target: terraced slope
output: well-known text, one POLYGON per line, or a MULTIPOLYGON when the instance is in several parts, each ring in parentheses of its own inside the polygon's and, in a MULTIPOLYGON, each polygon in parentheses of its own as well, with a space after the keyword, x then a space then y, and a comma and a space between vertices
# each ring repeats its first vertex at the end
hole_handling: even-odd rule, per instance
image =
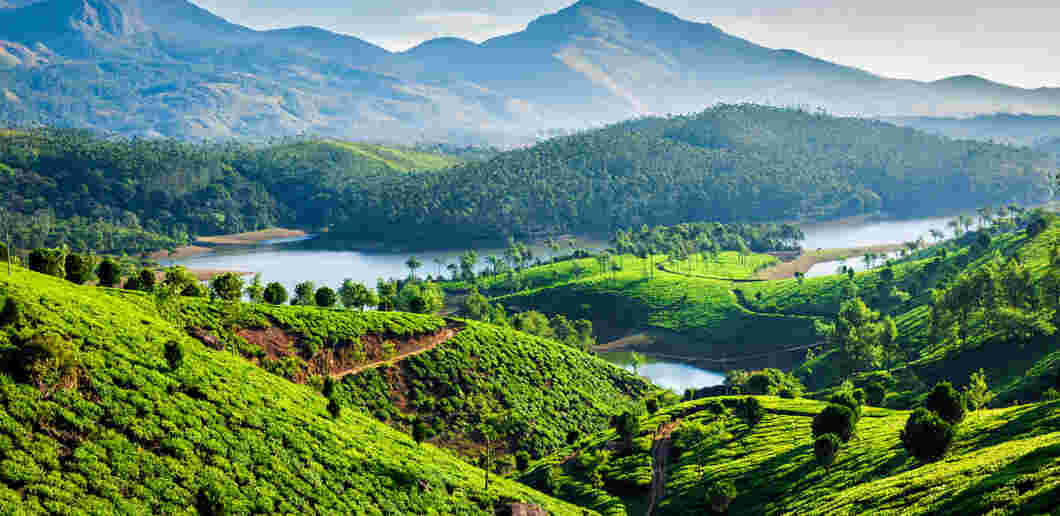
MULTIPOLYGON (((519 500, 539 504, 552 514, 580 515, 584 511, 507 480, 492 481, 488 490, 483 488, 484 472, 429 444, 417 445, 409 437, 350 407, 331 417, 320 393, 266 372, 231 353, 206 347, 160 314, 155 300, 141 294, 74 285, 17 268, 13 276, 0 275, 0 297, 15 299, 21 309, 16 321, 0 327, 3 372, 0 376, 0 514, 491 514, 504 503, 519 500), (167 342, 178 342, 184 349, 183 364, 173 369, 164 351, 167 342), (33 342, 39 352, 29 354, 33 342)), ((429 318, 403 320, 401 315, 380 315, 359 328, 378 326, 409 329, 432 322, 429 318)), ((285 324, 310 333, 323 330, 292 311, 285 324)), ((358 323, 345 326, 352 333, 358 323)))
POLYGON ((1026 405, 971 414, 959 428, 957 439, 944 460, 926 465, 909 456, 899 442, 899 432, 904 426, 909 412, 865 407, 855 438, 843 446, 835 463, 827 470, 815 462, 810 426, 813 418, 826 404, 812 401, 761 397, 767 415, 753 428, 727 410, 719 416, 709 408, 716 399, 732 406, 737 398, 717 398, 678 404, 640 421, 640 431, 631 452, 624 452, 615 431, 602 432, 536 463, 520 478, 557 495, 611 515, 641 515, 651 497, 652 459, 652 431, 679 421, 673 432, 674 448, 666 472, 665 495, 653 514, 678 515, 708 511, 703 492, 712 482, 729 481, 738 489, 727 514, 1055 514, 1060 508, 1060 402, 1026 405), (598 464, 590 456, 612 449, 603 465, 595 468, 602 476, 596 483, 585 464, 598 464), (698 436, 685 439, 682 434, 698 436))

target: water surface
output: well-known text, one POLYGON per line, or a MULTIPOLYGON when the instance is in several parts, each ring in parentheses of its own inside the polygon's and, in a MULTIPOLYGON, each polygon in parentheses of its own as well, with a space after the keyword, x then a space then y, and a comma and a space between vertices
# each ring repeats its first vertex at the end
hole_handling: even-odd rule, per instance
MULTIPOLYGON (((686 389, 697 389, 724 384, 724 375, 718 372, 706 370, 687 363, 663 359, 659 359, 648 356, 642 356, 641 362, 635 370, 639 375, 648 379, 653 383, 681 395, 686 389)), ((628 352, 607 352, 597 354, 603 359, 630 371, 634 371, 632 353, 628 352)))

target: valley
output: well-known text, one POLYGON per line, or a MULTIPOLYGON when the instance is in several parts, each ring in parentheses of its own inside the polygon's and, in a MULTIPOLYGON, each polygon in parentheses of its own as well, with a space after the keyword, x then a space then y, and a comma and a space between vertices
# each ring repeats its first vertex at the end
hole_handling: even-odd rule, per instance
POLYGON ((1056 42, 1019 46, 1041 32, 1024 8, 927 9, 897 4, 828 6, 578 0, 546 4, 401 2, 295 5, 289 0, 239 4, 201 0, 0 0, 0 516, 96 515, 621 516, 747 515, 1060 516, 1060 85, 1034 85, 1056 42), (753 41, 789 39, 795 48, 769 48, 753 41), (367 26, 378 44, 353 35, 367 26))

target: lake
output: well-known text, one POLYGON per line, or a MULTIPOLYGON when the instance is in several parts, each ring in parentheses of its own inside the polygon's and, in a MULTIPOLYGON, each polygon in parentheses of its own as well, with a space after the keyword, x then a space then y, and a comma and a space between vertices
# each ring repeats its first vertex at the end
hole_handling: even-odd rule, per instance
MULTIPOLYGON (((163 265, 177 264, 192 268, 236 270, 261 273, 264 282, 280 282, 291 292, 296 284, 305 281, 312 281, 318 286, 330 286, 336 289, 347 277, 373 288, 378 278, 404 277, 409 274, 404 262, 414 254, 424 265, 417 272, 418 276, 446 274, 445 267, 436 264, 436 259, 446 263, 457 263, 461 250, 408 253, 338 250, 309 249, 302 241, 275 241, 252 247, 217 251, 210 254, 174 261, 162 261, 163 265)), ((928 234, 930 228, 946 230, 946 223, 954 217, 856 222, 830 222, 801 225, 806 237, 804 247, 808 249, 825 248, 841 248, 911 241, 928 234)), ((503 248, 476 248, 480 258, 479 270, 485 268, 484 257, 490 255, 502 256, 503 248)), ((833 274, 839 262, 815 266, 814 274, 833 274)), ((544 245, 532 245, 535 256, 547 257, 551 254, 544 245)), ((852 256, 847 263, 856 267, 859 259, 852 256)))
MULTIPOLYGON (((642 355, 641 363, 637 369, 639 375, 650 380, 654 384, 680 394, 689 389, 696 389, 715 386, 723 384, 725 378, 723 373, 706 370, 687 363, 655 358, 646 355, 642 355)), ((605 352, 597 354, 604 360, 630 371, 634 371, 631 352, 605 352)))

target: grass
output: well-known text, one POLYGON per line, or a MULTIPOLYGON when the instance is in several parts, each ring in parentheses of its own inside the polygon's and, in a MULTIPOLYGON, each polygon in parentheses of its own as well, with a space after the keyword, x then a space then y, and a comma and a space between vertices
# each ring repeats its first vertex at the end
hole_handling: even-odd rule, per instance
POLYGON ((743 258, 738 252, 728 251, 720 253, 712 259, 705 258, 701 255, 696 255, 689 259, 666 263, 664 267, 668 271, 675 273, 697 276, 715 279, 730 280, 752 279, 760 270, 779 263, 775 257, 763 254, 751 254, 743 258))
MULTIPOLYGON (((153 298, 141 294, 72 284, 17 268, 14 276, 0 275, 0 297, 13 297, 23 307, 20 323, 0 330, 0 346, 6 359, 0 379, 0 514, 195 514, 201 511, 230 514, 493 514, 494 506, 511 499, 537 503, 553 514, 581 514, 582 510, 505 479, 491 483, 488 491, 483 488, 483 472, 433 445, 416 445, 409 437, 350 407, 333 419, 325 409, 327 401, 314 390, 270 374, 237 357, 205 347, 159 313, 153 298), (39 333, 50 333, 75 347, 78 367, 74 367, 76 384, 44 394, 16 372, 22 342, 39 333), (172 371, 162 351, 168 341, 180 342, 186 351, 183 366, 172 371)), ((379 328, 385 315, 379 321, 345 329, 350 332, 379 328)), ((433 324, 428 317, 393 325, 433 324)), ((305 332, 323 331, 317 325, 306 323, 305 332)))
POLYGON ((460 159, 454 157, 411 150, 398 147, 378 145, 358 142, 352 142, 337 140, 326 140, 321 143, 345 150, 369 160, 381 162, 393 171, 406 172, 421 170, 434 170, 446 168, 462 163, 460 159))
MULTIPOLYGON (((842 448, 835 463, 828 470, 817 466, 814 458, 810 426, 813 416, 826 406, 821 402, 759 397, 768 412, 758 425, 749 429, 743 419, 733 415, 718 416, 703 407, 715 399, 731 404, 736 398, 713 398, 672 406, 641 420, 640 433, 631 456, 609 462, 603 489, 590 486, 573 461, 569 462, 556 493, 579 503, 592 500, 588 506, 605 514, 641 514, 635 510, 647 495, 642 482, 639 489, 630 490, 612 480, 626 474, 641 478, 649 469, 650 431, 675 418, 702 423, 709 432, 688 448, 676 450, 668 469, 667 495, 656 514, 675 515, 704 511, 703 494, 710 482, 730 480, 739 491, 728 512, 733 514, 1047 514, 1060 508, 1060 401, 973 413, 961 424, 954 446, 942 461, 924 465, 908 455, 898 440, 909 412, 866 407, 855 437, 842 448)), ((613 430, 584 439, 581 450, 564 450, 535 464, 523 478, 531 482, 539 481, 545 471, 576 451, 582 455, 617 439, 613 430)))

